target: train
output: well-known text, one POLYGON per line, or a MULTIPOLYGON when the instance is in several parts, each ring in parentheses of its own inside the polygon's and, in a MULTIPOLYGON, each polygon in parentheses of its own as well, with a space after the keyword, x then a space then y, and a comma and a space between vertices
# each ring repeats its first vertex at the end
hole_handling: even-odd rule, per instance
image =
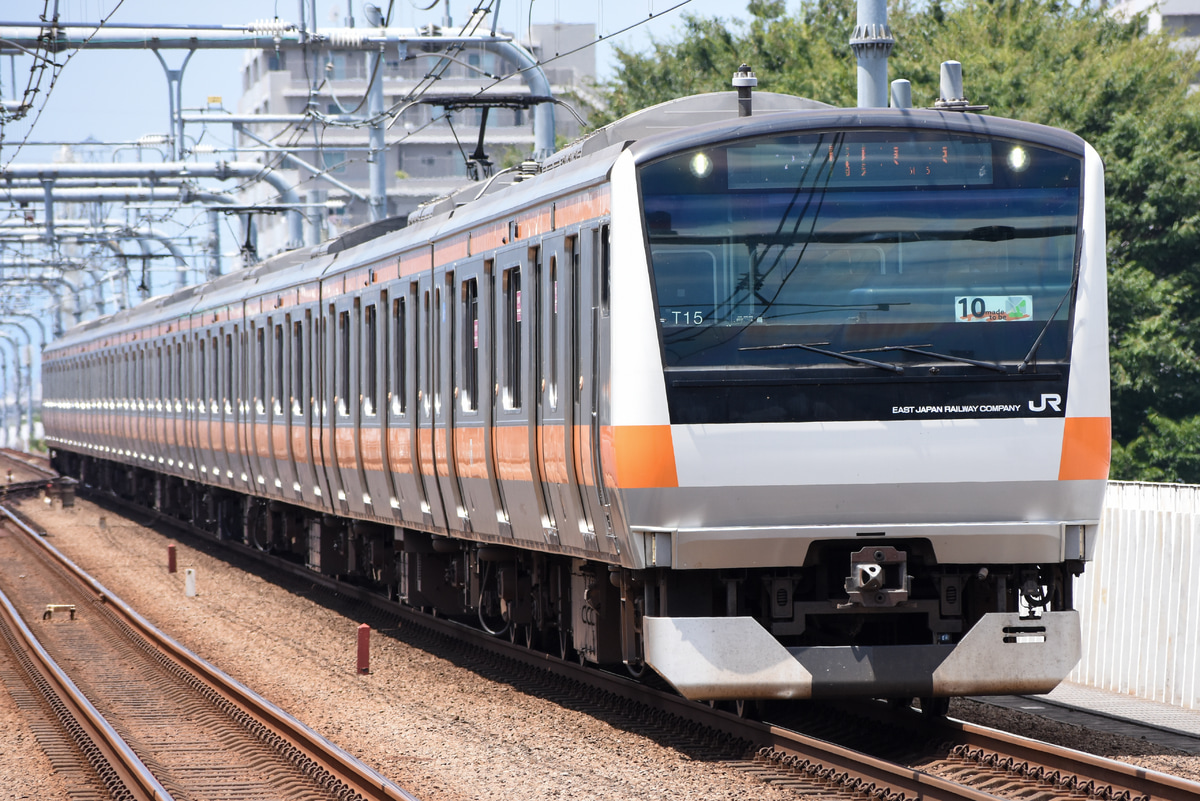
POLYGON ((1071 591, 1095 544, 1110 460, 1103 164, 1092 146, 1067 131, 961 110, 837 108, 801 98, 758 91, 750 115, 730 91, 656 105, 597 130, 540 163, 528 162, 396 217, 79 325, 45 349, 43 418, 56 468, 92 489, 136 500, 198 528, 563 657, 657 674, 688 699, 728 702, 859 697, 912 699, 943 710, 952 696, 1049 691, 1079 659, 1082 634, 1071 591))

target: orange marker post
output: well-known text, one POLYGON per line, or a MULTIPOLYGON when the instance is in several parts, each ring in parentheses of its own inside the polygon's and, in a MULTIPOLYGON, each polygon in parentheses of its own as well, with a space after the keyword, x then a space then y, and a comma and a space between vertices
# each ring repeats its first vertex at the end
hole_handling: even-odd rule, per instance
POLYGON ((177 572, 176 548, 174 544, 169 544, 167 547, 168 563, 168 572, 172 574, 177 572))
POLYGON ((367 624, 362 624, 358 627, 357 646, 357 672, 360 674, 369 674, 370 649, 369 645, 371 627, 367 624))

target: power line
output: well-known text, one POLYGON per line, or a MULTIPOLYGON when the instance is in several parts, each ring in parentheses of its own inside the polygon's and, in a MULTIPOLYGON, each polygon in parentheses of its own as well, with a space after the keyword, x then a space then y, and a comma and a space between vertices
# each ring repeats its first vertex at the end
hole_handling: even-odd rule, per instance
MULTIPOLYGON (((80 47, 69 53, 60 66, 51 60, 47 63, 55 64, 56 68, 52 74, 50 84, 47 88, 42 103, 24 136, 12 156, 4 165, 6 169, 19 154, 29 139, 41 116, 62 72, 78 52, 82 51, 87 45, 120 8, 125 0, 117 0, 116 6, 101 20, 80 47)), ((57 14, 50 22, 50 33, 46 35, 53 38, 53 32, 58 25, 58 19, 57 14)), ((0 150, 3 146, 3 126, 0 126, 0 150)), ((44 71, 47 60, 39 62, 35 59, 35 64, 41 63, 44 71)), ((42 20, 46 19, 43 13, 42 20)), ((47 47, 47 53, 51 52, 47 47)))

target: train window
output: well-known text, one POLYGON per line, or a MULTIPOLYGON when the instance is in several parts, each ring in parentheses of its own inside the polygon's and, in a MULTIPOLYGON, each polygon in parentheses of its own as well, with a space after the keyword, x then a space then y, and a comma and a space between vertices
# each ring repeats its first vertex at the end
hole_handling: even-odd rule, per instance
POLYGON ((464 329, 462 338, 463 346, 461 399, 463 411, 474 411, 478 410, 479 336, 479 317, 478 282, 476 277, 463 282, 462 294, 464 329))
POLYGON ((256 376, 256 390, 254 400, 254 407, 257 414, 265 413, 266 379, 265 339, 263 328, 257 326, 255 330, 256 354, 256 362, 251 368, 256 376))
POLYGON ((182 342, 177 342, 175 348, 175 358, 173 366, 175 377, 175 391, 173 395, 175 410, 177 413, 182 411, 182 399, 184 395, 183 376, 182 368, 183 360, 183 347, 182 342))
POLYGON ((406 316, 406 298, 400 298, 393 301, 393 350, 394 370, 392 378, 391 406, 393 415, 406 413, 407 401, 407 339, 406 316))
POLYGON ((292 360, 292 370, 289 383, 291 400, 291 409, 293 416, 299 416, 303 414, 304 364, 304 350, 303 323, 296 320, 293 324, 292 360))
POLYGON ((232 414, 233 410, 233 338, 232 334, 225 334, 225 352, 224 357, 225 371, 223 393, 224 410, 226 414, 232 414))
POLYGON ((345 416, 349 414, 348 400, 350 393, 350 357, 351 353, 350 342, 350 316, 348 311, 343 311, 338 316, 338 333, 339 341, 337 375, 339 380, 335 395, 338 414, 345 416))
POLYGON ((417 326, 418 340, 415 344, 418 357, 418 395, 421 400, 424 413, 427 418, 430 413, 430 377, 431 355, 430 344, 431 340, 430 319, 430 296, 427 290, 423 295, 423 337, 421 322, 417 326))
POLYGON ((211 412, 216 414, 219 410, 218 401, 220 394, 218 385, 219 377, 219 366, 218 362, 219 338, 214 336, 211 341, 211 349, 210 353, 211 361, 211 379, 209 399, 211 412))
POLYGON ((137 405, 139 410, 145 410, 147 407, 147 401, 149 393, 149 385, 147 376, 146 351, 143 347, 136 352, 136 366, 137 378, 136 382, 137 400, 137 405))
POLYGON ((272 369, 273 376, 272 395, 272 413, 277 416, 282 415, 283 411, 282 397, 284 393, 284 337, 282 324, 276 324, 274 328, 273 349, 272 356, 273 360, 272 369))
POLYGON ((504 405, 506 409, 516 410, 521 408, 521 324, 522 320, 520 267, 514 267, 505 271, 503 279, 503 288, 505 313, 503 334, 505 343, 504 388, 504 405))
POLYGON ((576 237, 568 237, 566 241, 566 250, 569 270, 571 275, 569 295, 570 313, 568 324, 572 326, 571 335, 567 340, 574 344, 566 346, 569 352, 573 350, 573 354, 569 353, 567 360, 570 371, 568 382, 572 388, 573 395, 577 404, 582 390, 582 380, 575 382, 575 376, 580 345, 580 328, 581 324, 579 303, 581 294, 579 281, 580 277, 580 261, 579 242, 576 237))
POLYGON ((203 412, 207 412, 207 375, 206 352, 206 343, 205 338, 201 337, 198 341, 197 372, 198 382, 196 399, 199 405, 199 411, 203 412))
POLYGON ((165 373, 163 359, 162 346, 156 346, 155 351, 155 356, 153 365, 155 394, 154 403, 156 411, 162 411, 163 407, 163 399, 166 393, 165 382, 165 373))
POLYGON ((329 344, 327 318, 323 315, 319 315, 317 320, 312 324, 316 327, 310 332, 310 351, 313 355, 311 381, 317 394, 314 400, 317 412, 324 417, 328 414, 328 392, 327 379, 331 378, 332 372, 326 369, 327 365, 317 359, 318 342, 321 348, 321 356, 327 355, 332 356, 332 348, 329 344))
POLYGON ((553 409, 557 409, 558 401, 558 341, 559 307, 558 292, 559 286, 557 269, 558 265, 556 255, 552 254, 550 264, 549 288, 551 293, 550 304, 548 371, 548 379, 547 384, 549 405, 553 409))
MULTIPOLYGON (((435 415, 441 411, 441 380, 440 367, 441 359, 431 338, 429 342, 430 350, 430 365, 431 373, 434 377, 431 382, 435 415), (436 359, 439 366, 437 372, 433 372, 433 364, 436 359)), ((434 306, 440 320, 445 321, 445 308, 440 287, 434 287, 434 306)), ((452 331, 453 321, 446 330, 452 331)), ((441 328, 439 328, 439 340, 441 333, 441 328)))
POLYGON ((376 305, 368 305, 364 311, 365 361, 365 390, 363 400, 363 413, 367 415, 375 415, 377 406, 377 394, 378 390, 377 373, 378 366, 377 351, 377 328, 376 305))
POLYGON ((610 305, 610 225, 602 225, 599 232, 599 248, 594 248, 593 253, 599 253, 599 268, 598 272, 600 284, 600 309, 603 316, 608 316, 610 305))

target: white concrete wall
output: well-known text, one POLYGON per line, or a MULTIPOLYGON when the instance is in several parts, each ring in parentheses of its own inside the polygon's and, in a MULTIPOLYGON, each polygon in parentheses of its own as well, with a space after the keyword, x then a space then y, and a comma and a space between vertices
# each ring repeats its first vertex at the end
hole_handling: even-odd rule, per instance
POLYGON ((1083 631, 1083 657, 1069 680, 1096 687, 1191 709, 1200 709, 1200 486, 1111 482, 1094 558, 1076 584, 1076 606, 1081 612, 1083 631))

